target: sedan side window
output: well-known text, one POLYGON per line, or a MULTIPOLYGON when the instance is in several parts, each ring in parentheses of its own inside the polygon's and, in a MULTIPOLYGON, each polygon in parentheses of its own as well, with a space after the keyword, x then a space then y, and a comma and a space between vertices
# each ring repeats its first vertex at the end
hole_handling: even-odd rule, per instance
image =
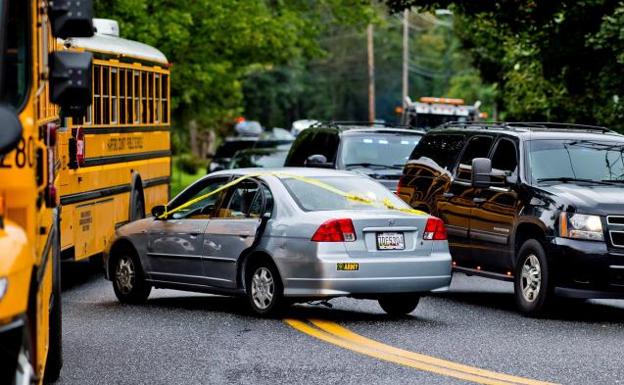
POLYGON ((171 215, 171 219, 207 219, 213 216, 222 194, 218 193, 210 195, 210 193, 223 186, 227 181, 227 179, 220 179, 218 180, 206 181, 206 183, 199 182, 181 195, 175 198, 169 208, 170 210, 188 203, 194 202, 171 215))
POLYGON ((226 218, 239 219, 252 217, 253 218, 258 218, 262 215, 262 211, 264 206, 264 200, 261 188, 257 182, 253 181, 243 181, 230 189, 226 198, 226 203, 218 211, 216 216, 220 218, 226 218))

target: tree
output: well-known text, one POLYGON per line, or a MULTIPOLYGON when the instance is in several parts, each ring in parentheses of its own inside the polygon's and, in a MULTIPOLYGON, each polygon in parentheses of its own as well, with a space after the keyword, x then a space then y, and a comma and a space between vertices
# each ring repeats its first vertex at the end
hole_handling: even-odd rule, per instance
POLYGON ((450 7, 456 13, 456 31, 465 47, 471 54, 484 80, 496 82, 500 90, 499 101, 509 118, 521 120, 553 120, 605 124, 623 131, 624 123, 622 117, 623 111, 619 96, 622 91, 624 66, 621 50, 624 46, 624 37, 621 33, 621 24, 624 19, 624 3, 613 0, 566 0, 560 1, 538 0, 505 0, 494 2, 461 0, 451 1, 403 0, 385 0, 395 12, 409 5, 429 9, 450 7))

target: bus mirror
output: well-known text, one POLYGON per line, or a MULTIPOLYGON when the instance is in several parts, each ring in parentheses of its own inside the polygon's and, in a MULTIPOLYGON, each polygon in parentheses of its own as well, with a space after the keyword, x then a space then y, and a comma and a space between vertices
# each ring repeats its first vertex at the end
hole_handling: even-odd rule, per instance
POLYGON ((14 110, 10 107, 0 103, 0 121, 2 124, 2 129, 0 129, 0 155, 3 155, 13 150, 22 136, 22 126, 14 110))
POLYGON ((55 37, 65 39, 71 37, 90 37, 94 35, 93 20, 93 4, 92 0, 56 0, 49 3, 49 15, 52 26, 52 31, 55 37))
POLYGON ((50 96, 50 100, 54 103, 60 105, 66 115, 74 117, 83 116, 86 109, 90 104, 91 100, 92 74, 91 66, 93 57, 91 53, 83 52, 55 52, 51 55, 50 96))

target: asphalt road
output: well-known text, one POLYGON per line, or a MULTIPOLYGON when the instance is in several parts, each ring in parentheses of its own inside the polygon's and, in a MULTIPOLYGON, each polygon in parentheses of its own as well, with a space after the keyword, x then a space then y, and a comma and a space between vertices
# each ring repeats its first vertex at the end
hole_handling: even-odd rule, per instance
POLYGON ((624 301, 596 301, 567 303, 546 319, 528 319, 517 314, 514 309, 511 284, 455 274, 450 294, 424 298, 414 313, 403 319, 389 319, 374 301, 339 299, 332 301, 333 308, 305 305, 293 307, 286 315, 287 320, 256 318, 247 311, 245 300, 167 290, 154 290, 147 304, 138 306, 122 305, 117 302, 110 283, 95 273, 85 273, 85 265, 64 267, 63 317, 65 362, 59 384, 340 384, 446 384, 479 383, 503 384, 516 383, 539 384, 543 381, 568 384, 624 384, 624 301))

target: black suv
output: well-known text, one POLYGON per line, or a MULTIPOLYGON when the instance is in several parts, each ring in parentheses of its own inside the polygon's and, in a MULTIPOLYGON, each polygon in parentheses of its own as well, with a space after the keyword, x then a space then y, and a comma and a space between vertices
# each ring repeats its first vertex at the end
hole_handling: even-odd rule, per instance
POLYGON ((298 135, 292 146, 285 162, 285 167, 318 167, 349 170, 367 175, 394 191, 403 168, 414 148, 424 134, 424 131, 387 127, 371 127, 366 123, 323 123, 304 130, 298 135))
POLYGON ((398 195, 412 206, 438 216, 446 223, 454 267, 457 271, 515 282, 516 302, 522 313, 536 315, 544 311, 554 296, 577 298, 624 298, 624 136, 602 127, 548 123, 503 123, 497 124, 457 123, 429 131, 412 153, 398 185, 398 195))

